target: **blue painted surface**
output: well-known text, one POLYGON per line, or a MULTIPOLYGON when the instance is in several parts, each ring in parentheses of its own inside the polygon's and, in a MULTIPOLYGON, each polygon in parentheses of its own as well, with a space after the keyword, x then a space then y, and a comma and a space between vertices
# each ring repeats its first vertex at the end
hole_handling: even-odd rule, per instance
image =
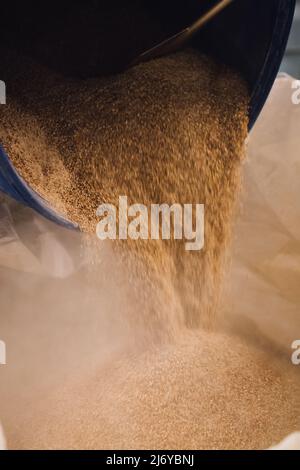
POLYGON ((50 205, 26 183, 16 170, 2 147, 0 145, 0 190, 7 194, 16 200, 30 207, 38 212, 43 216, 56 223, 68 229, 78 229, 78 226, 69 221, 52 209, 50 205))
POLYGON ((296 3, 296 0, 279 0, 278 2, 276 15, 273 20, 274 21, 273 34, 270 40, 270 46, 263 66, 260 74, 257 78, 257 82, 252 93, 250 107, 250 117, 249 128, 251 129, 255 123, 267 99, 279 71, 286 49, 293 21, 296 3))

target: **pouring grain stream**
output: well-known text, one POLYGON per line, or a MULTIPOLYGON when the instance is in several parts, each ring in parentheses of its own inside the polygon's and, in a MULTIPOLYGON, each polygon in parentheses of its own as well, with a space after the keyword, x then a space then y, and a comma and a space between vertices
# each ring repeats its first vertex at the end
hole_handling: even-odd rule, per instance
MULTIPOLYGON (((12 89, 10 104, 3 109, 0 136, 7 152, 23 178, 57 210, 61 211, 85 231, 95 233, 97 221, 96 210, 100 203, 118 204, 119 195, 127 195, 129 204, 136 203, 144 204, 148 207, 153 203, 206 204, 205 250, 198 253, 185 253, 182 241, 130 241, 114 243, 132 278, 145 279, 141 308, 146 313, 133 321, 142 322, 149 331, 157 329, 157 318, 163 319, 164 328, 172 330, 175 324, 183 322, 189 326, 210 325, 213 318, 218 296, 218 285, 236 192, 239 184, 240 164, 244 154, 244 143, 247 132, 247 88, 241 79, 230 70, 193 50, 174 55, 139 65, 122 75, 85 81, 62 81, 60 77, 28 61, 13 61, 8 53, 7 63, 19 63, 11 78, 7 77, 12 89)), ((142 298, 138 291, 137 302, 142 298)))
POLYGON ((133 337, 142 338, 144 350, 154 342, 158 350, 141 359, 126 357, 99 369, 97 376, 74 388, 62 387, 55 396, 30 409, 24 435, 15 434, 13 446, 21 448, 40 447, 145 447, 251 447, 268 444, 272 436, 281 439, 280 429, 294 430, 296 417, 292 416, 282 370, 267 367, 267 358, 214 333, 205 332, 203 328, 214 328, 223 266, 235 202, 240 182, 240 171, 247 131, 248 94, 246 85, 234 72, 193 50, 139 65, 122 75, 80 81, 63 78, 27 59, 13 57, 14 53, 2 50, 3 64, 7 63, 6 81, 10 83, 10 103, 1 109, 0 139, 22 177, 55 208, 80 225, 84 231, 94 234, 97 221, 96 208, 103 202, 117 205, 119 195, 127 195, 130 203, 204 203, 206 207, 205 249, 198 253, 187 253, 181 241, 130 241, 113 243, 116 258, 127 274, 128 303, 132 308, 126 310, 133 337), (236 408, 248 419, 252 415, 258 433, 254 434, 236 424, 236 408), (74 429, 73 404, 87 399, 90 405, 83 407, 80 431, 74 429), (220 341, 224 343, 224 355, 230 366, 219 369, 212 356, 220 341), (208 383, 216 385, 220 394, 210 394, 208 383), (251 364, 252 376, 245 374, 247 359, 251 364), (144 365, 149 362, 149 375, 143 373, 144 365), (284 414, 272 413, 274 409, 281 410, 285 402, 284 414), (165 403, 165 415, 159 411, 161 403, 165 403), (105 433, 98 432, 104 418, 105 433), (225 399, 221 399, 223 389, 227 389, 225 399), (107 417, 107 409, 115 412, 107 417), (185 399, 187 389, 192 393, 185 399), (245 393, 240 395, 239 384, 245 393), (264 425, 268 416, 268 430, 264 425), (251 398, 259 396, 258 403, 251 398), (121 394, 112 392, 116 387, 121 394))

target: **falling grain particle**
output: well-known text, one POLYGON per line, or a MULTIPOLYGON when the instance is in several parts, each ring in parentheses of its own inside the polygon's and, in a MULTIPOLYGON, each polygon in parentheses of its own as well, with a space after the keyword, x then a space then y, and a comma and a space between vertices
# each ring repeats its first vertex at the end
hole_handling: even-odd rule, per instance
POLYGON ((80 385, 63 387, 51 399, 30 408, 27 423, 19 427, 23 433, 15 432, 12 440, 17 448, 252 448, 266 446, 283 437, 282 430, 292 431, 298 416, 293 416, 293 401, 289 403, 288 379, 282 371, 267 365, 269 357, 239 344, 237 340, 196 328, 213 327, 218 301, 220 282, 235 200, 239 187, 239 176, 247 129, 248 94, 246 85, 234 72, 193 50, 187 51, 137 66, 120 75, 83 81, 66 79, 24 58, 12 61, 12 52, 2 51, 2 63, 18 63, 5 80, 13 83, 9 104, 1 109, 0 139, 14 164, 25 180, 59 212, 80 225, 82 230, 94 234, 97 227, 96 210, 101 203, 118 204, 119 195, 127 195, 130 203, 140 203, 148 206, 152 203, 203 203, 206 207, 206 248, 200 253, 186 253, 182 242, 155 241, 114 243, 118 261, 127 274, 129 305, 134 306, 128 313, 129 322, 139 338, 157 340, 155 352, 110 363, 80 385))
POLYGON ((144 204, 148 207, 153 203, 206 204, 205 249, 201 252, 189 253, 184 250, 184 242, 149 241, 114 243, 123 263, 127 263, 133 286, 135 279, 144 280, 143 299, 140 290, 135 296, 144 314, 132 320, 157 331, 158 322, 173 333, 175 323, 184 323, 190 327, 211 325, 218 300, 219 281, 234 201, 239 183, 240 164, 244 153, 244 143, 247 132, 247 115, 248 95, 246 85, 236 74, 194 50, 187 51, 137 66, 123 74, 110 77, 80 81, 63 79, 29 61, 19 59, 20 67, 27 71, 22 74, 14 72, 14 76, 20 77, 15 85, 15 97, 3 111, 0 138, 17 169, 26 181, 58 211, 81 226, 81 230, 95 234, 97 221, 96 210, 101 203, 118 204, 119 195, 127 195, 130 203, 144 204), (26 88, 26 104, 22 103, 23 96, 19 91, 26 88), (28 91, 28 82, 33 85, 28 91))

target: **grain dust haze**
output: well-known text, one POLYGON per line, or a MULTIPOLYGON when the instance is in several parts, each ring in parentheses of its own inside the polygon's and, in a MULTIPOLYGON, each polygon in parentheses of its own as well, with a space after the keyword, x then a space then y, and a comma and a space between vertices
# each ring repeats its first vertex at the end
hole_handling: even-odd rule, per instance
MULTIPOLYGON (((30 362, 9 372, 2 388, 1 412, 10 448, 264 448, 296 429, 300 414, 296 407, 299 384, 292 373, 266 351, 262 351, 218 330, 218 305, 222 276, 236 200, 240 186, 240 172, 245 150, 247 131, 248 94, 246 85, 236 73, 191 49, 138 66, 120 75, 84 80, 67 79, 23 57, 17 58, 12 51, 1 51, 3 63, 16 65, 8 67, 6 80, 10 85, 10 100, 1 111, 0 140, 22 177, 58 211, 79 225, 91 241, 80 246, 88 262, 68 280, 30 279, 26 293, 19 288, 20 296, 12 301, 12 311, 19 312, 16 303, 23 299, 28 336, 25 342, 34 356, 40 352, 30 373, 30 362), (131 241, 100 244, 95 238, 97 206, 104 202, 116 204, 119 195, 127 195, 130 203, 204 203, 206 208, 205 249, 198 253, 187 253, 181 241, 131 241), (50 360, 46 352, 50 337, 53 350, 50 360), (22 375, 30 386, 24 391, 22 375), (47 357, 51 364, 51 374, 47 372, 47 357)), ((17 318, 14 335, 6 319, 6 332, 16 341, 22 335, 17 318)), ((4 278, 8 290, 16 286, 16 279, 4 278)))

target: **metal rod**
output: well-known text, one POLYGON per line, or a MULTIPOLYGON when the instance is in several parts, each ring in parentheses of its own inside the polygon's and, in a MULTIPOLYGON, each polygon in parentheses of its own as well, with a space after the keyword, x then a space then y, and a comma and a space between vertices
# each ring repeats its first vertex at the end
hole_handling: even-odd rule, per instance
POLYGON ((138 56, 130 65, 131 66, 137 65, 139 63, 163 56, 164 55, 174 52, 190 39, 204 26, 234 1, 235 0, 222 0, 213 7, 196 21, 195 23, 169 38, 163 41, 157 45, 138 56))

